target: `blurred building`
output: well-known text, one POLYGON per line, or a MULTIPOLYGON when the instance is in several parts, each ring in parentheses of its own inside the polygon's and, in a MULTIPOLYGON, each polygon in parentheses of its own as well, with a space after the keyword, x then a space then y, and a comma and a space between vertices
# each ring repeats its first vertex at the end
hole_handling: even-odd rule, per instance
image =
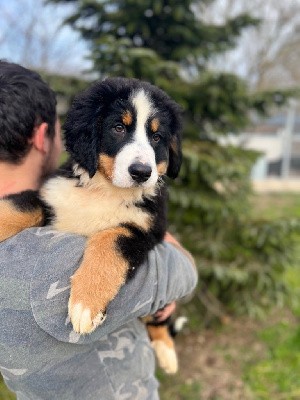
POLYGON ((256 121, 253 126, 237 137, 230 135, 229 142, 247 149, 253 149, 262 153, 253 168, 251 176, 255 187, 259 190, 300 190, 300 106, 295 103, 291 103, 288 109, 279 111, 268 118, 256 121))

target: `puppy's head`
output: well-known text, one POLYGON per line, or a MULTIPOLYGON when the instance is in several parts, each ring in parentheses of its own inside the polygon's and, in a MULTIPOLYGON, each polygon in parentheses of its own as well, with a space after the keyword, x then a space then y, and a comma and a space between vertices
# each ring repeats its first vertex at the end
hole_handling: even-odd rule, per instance
POLYGON ((156 184, 158 177, 165 174, 172 178, 177 177, 181 163, 181 111, 178 105, 167 96, 163 91, 148 83, 133 79, 117 78, 111 78, 95 84, 76 98, 68 114, 64 128, 65 128, 66 147, 74 161, 92 178, 97 172, 101 174, 114 185, 122 188, 139 187, 149 188, 156 184))

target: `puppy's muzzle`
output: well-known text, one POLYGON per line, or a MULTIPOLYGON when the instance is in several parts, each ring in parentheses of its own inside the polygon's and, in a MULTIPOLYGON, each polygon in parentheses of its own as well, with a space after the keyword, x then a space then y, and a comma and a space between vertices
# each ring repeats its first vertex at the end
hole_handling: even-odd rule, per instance
POLYGON ((152 172, 152 169, 150 165, 141 163, 134 163, 129 166, 128 170, 131 177, 135 182, 140 183, 146 182, 150 177, 152 172))

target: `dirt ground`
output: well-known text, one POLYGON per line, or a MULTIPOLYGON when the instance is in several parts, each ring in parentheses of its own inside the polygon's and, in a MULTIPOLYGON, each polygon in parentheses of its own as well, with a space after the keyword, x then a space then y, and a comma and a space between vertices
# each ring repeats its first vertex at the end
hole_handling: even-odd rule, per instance
MULTIPOLYGON (((199 382, 201 386, 201 400, 255 400, 246 384, 243 380, 243 369, 244 365, 262 359, 266 351, 265 346, 258 338, 257 332, 263 328, 271 325, 277 321, 283 319, 281 315, 276 314, 268 318, 267 322, 256 322, 247 318, 229 322, 228 325, 224 326, 217 331, 213 331, 207 330, 197 334, 196 333, 179 336, 176 340, 180 363, 180 375, 185 383, 199 382)), ((285 314, 285 318, 294 318, 285 314)))

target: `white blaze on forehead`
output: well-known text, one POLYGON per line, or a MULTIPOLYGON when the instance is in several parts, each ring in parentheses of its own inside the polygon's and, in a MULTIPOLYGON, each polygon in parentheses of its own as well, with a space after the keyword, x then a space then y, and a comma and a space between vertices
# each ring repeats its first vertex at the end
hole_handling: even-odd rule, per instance
POLYGON ((154 112, 155 110, 150 99, 147 95, 143 89, 139 91, 134 93, 131 99, 132 103, 136 110, 136 125, 135 140, 140 141, 148 141, 146 131, 146 123, 149 118, 154 112))
POLYGON ((146 124, 150 117, 156 112, 149 95, 142 89, 141 90, 134 92, 130 99, 136 111, 136 125, 134 135, 131 142, 124 146, 115 158, 114 170, 112 180, 113 184, 120 187, 126 188, 134 186, 135 183, 129 172, 130 165, 137 162, 149 165, 151 167, 152 171, 150 178, 140 186, 144 188, 149 188, 154 187, 157 181, 158 177, 155 158, 155 152, 148 139, 147 134, 146 124))

